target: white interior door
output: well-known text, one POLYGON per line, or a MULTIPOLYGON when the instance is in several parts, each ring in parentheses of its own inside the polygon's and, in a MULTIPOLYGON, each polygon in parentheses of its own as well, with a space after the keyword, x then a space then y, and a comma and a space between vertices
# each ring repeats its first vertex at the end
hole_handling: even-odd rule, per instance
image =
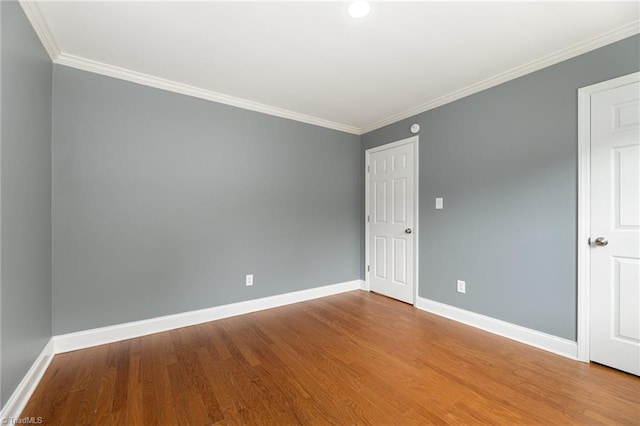
POLYGON ((416 138, 412 138, 406 143, 401 142, 392 144, 387 148, 381 147, 368 154, 368 220, 369 284, 371 290, 408 303, 414 304, 415 283, 414 268, 415 247, 414 243, 415 235, 414 209, 415 205, 415 172, 416 138))
POLYGON ((591 253, 590 359, 594 361, 640 376, 640 141, 640 82, 599 92, 591 95, 591 253))

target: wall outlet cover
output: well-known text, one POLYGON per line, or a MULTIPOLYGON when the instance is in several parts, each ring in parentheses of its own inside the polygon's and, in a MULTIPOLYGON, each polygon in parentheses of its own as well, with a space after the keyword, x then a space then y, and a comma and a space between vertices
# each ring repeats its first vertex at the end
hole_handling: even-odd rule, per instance
POLYGON ((461 293, 466 293, 466 283, 465 281, 457 280, 457 291, 461 293))

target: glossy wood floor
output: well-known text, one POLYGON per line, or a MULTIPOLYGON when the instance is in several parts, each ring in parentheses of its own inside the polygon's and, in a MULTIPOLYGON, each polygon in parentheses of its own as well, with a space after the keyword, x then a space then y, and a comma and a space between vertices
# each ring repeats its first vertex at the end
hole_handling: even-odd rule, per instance
POLYGON ((402 425, 419 424, 640 424, 640 378, 600 366, 576 362, 417 310, 411 306, 374 294, 358 291, 55 356, 22 416, 44 416, 45 424, 192 425, 219 424, 402 425))

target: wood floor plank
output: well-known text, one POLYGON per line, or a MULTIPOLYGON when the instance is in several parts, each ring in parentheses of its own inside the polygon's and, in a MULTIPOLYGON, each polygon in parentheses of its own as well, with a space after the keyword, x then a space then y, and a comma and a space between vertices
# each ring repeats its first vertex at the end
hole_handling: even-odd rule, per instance
POLYGON ((42 416, 46 425, 301 425, 548 424, 603 424, 640 425, 640 378, 598 365, 577 362, 417 310, 411 306, 371 293, 357 291, 142 337, 55 356, 21 416, 42 416))
POLYGON ((102 377, 106 366, 106 362, 108 354, 108 346, 101 346, 90 348, 75 355, 83 355, 82 361, 78 363, 79 367, 76 373, 76 377, 72 387, 70 401, 66 401, 66 406, 61 415, 61 423, 66 424, 91 424, 95 414, 97 401, 100 389, 100 380, 92 381, 92 377, 102 377))
POLYGON ((116 343, 116 347, 117 349, 114 361, 116 369, 116 379, 114 387, 114 394, 112 404, 112 412, 126 415, 128 392, 129 372, 131 360, 130 348, 134 339, 130 340, 127 340, 116 343))
POLYGON ((115 388, 117 373, 117 366, 109 366, 105 371, 102 377, 96 378, 101 384, 96 407, 94 420, 95 424, 107 424, 109 420, 113 404, 113 397, 115 388))

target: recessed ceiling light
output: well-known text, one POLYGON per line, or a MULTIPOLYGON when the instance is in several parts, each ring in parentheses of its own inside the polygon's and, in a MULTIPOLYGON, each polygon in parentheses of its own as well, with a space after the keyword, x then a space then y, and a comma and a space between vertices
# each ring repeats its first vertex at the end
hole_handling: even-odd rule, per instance
POLYGON ((347 12, 351 18, 358 19, 363 18, 369 15, 371 10, 371 6, 369 2, 362 0, 354 1, 348 6, 347 12))

